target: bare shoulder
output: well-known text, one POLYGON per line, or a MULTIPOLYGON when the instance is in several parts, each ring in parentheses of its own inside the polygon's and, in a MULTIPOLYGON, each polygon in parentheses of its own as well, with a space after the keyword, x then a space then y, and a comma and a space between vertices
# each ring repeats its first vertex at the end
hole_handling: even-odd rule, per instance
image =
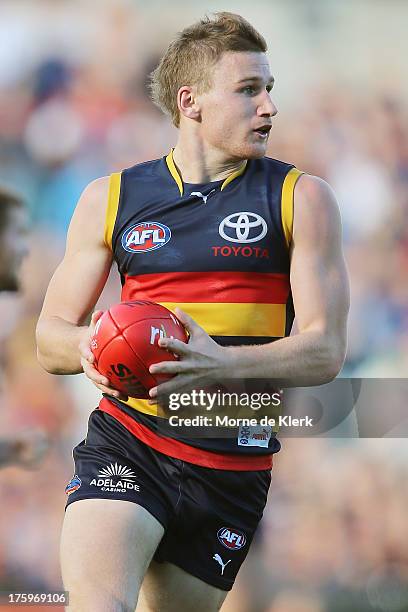
POLYGON ((110 179, 107 175, 91 182, 86 186, 79 199, 71 221, 68 233, 68 242, 76 239, 78 235, 84 235, 85 231, 90 240, 94 239, 98 242, 103 242, 106 214, 108 203, 110 179))
POLYGON ((340 213, 338 203, 334 192, 330 185, 324 180, 315 176, 305 174, 300 176, 296 184, 294 194, 294 219, 293 232, 294 242, 303 236, 321 240, 339 237, 341 233, 341 224, 340 213))
POLYGON ((77 205, 77 209, 84 209, 84 212, 97 213, 101 211, 106 212, 106 209, 109 192, 110 177, 105 176, 94 180, 87 185, 82 193, 77 205))

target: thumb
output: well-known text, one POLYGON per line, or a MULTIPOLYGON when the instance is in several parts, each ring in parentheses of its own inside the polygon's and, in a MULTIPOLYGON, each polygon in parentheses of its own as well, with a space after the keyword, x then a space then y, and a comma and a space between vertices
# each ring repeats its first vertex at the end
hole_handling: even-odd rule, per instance
POLYGON ((102 310, 95 310, 92 314, 91 320, 91 324, 95 325, 96 323, 101 317, 104 313, 104 311, 102 310))
POLYGON ((177 307, 175 310, 175 314, 191 336, 199 331, 204 331, 202 327, 197 324, 192 317, 179 308, 177 307))
POLYGON ((89 329, 90 335, 93 335, 95 330, 96 324, 101 317, 102 317, 104 313, 105 312, 101 310, 97 310, 92 313, 89 329))

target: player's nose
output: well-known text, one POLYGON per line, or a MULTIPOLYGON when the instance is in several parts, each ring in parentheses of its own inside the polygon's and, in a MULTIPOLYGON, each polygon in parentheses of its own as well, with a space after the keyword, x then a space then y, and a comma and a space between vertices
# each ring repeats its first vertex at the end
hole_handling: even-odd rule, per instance
POLYGON ((261 116, 268 116, 273 117, 277 114, 278 110, 272 99, 270 94, 265 90, 263 95, 261 104, 258 108, 258 114, 261 116))

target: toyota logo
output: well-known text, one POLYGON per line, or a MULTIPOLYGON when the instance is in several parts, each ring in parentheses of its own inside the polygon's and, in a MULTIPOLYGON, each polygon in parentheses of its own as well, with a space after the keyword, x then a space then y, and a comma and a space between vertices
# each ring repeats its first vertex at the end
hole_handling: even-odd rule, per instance
POLYGON ((255 242, 260 240, 267 234, 267 225, 264 219, 258 214, 251 212, 238 212, 230 215, 222 220, 219 226, 219 233, 221 237, 230 242, 247 243, 255 242))

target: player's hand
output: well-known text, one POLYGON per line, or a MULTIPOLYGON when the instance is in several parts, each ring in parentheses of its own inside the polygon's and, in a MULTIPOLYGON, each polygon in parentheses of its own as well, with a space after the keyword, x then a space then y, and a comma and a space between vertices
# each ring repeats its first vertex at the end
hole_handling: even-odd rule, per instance
POLYGON ((109 386, 109 380, 98 372, 94 365, 95 359, 91 349, 91 339, 94 333, 96 324, 103 314, 103 311, 97 310, 92 315, 90 325, 85 332, 84 336, 79 345, 79 350, 81 357, 81 363, 84 373, 101 392, 112 396, 118 399, 126 401, 128 397, 116 389, 109 386))
POLYGON ((159 346, 166 348, 169 352, 180 356, 178 361, 166 361, 151 365, 149 369, 151 374, 175 374, 174 378, 159 385, 150 390, 150 396, 153 400, 159 394, 168 394, 194 388, 202 387, 210 382, 213 383, 231 376, 229 369, 228 352, 226 348, 219 345, 186 313, 177 308, 175 313, 189 333, 190 338, 188 344, 176 339, 168 337, 158 339, 159 346))
POLYGON ((51 445, 48 435, 42 430, 32 429, 34 430, 27 430, 15 435, 13 441, 13 452, 11 460, 13 464, 18 465, 27 469, 35 469, 46 455, 51 445))

